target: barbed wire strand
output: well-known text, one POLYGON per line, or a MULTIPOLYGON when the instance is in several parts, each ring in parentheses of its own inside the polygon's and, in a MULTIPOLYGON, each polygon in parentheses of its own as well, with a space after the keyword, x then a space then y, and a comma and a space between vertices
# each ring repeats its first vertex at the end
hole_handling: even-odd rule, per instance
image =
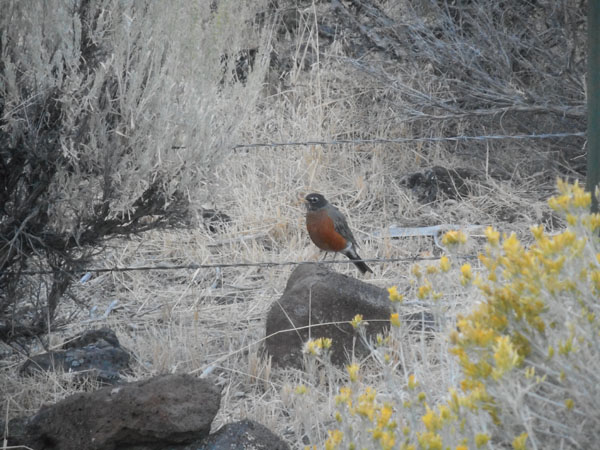
MULTIPOLYGON (((181 270, 216 269, 244 267, 267 267, 301 265, 353 264, 355 262, 361 262, 377 264, 386 263, 399 262, 435 261, 441 258, 437 256, 429 257, 378 258, 355 260, 335 260, 313 261, 289 261, 277 262, 273 261, 263 262, 233 263, 223 263, 201 264, 194 263, 177 265, 134 266, 120 266, 101 268, 66 269, 44 270, 30 270, 18 272, 6 272, 0 273, 0 275, 47 275, 52 274, 58 271, 71 274, 92 273, 124 272, 133 271, 158 271, 181 270)), ((457 259, 476 259, 477 255, 459 255, 457 259)))
POLYGON ((586 132, 561 132, 557 133, 524 134, 522 135, 489 135, 469 136, 463 135, 459 136, 441 137, 392 138, 360 139, 318 140, 288 142, 258 143, 240 144, 233 146, 233 150, 248 148, 273 147, 296 146, 325 145, 349 145, 372 144, 395 143, 426 142, 441 142, 448 141, 452 142, 467 141, 509 140, 543 139, 547 139, 571 137, 585 137, 586 132))
MULTIPOLYGON (((266 147, 300 146, 321 145, 351 145, 392 143, 462 141, 514 140, 563 138, 568 137, 585 137, 586 132, 561 132, 559 133, 549 133, 514 135, 494 135, 435 137, 363 139, 319 140, 288 142, 260 143, 240 144, 233 146, 233 150, 266 147)), ((322 261, 318 262, 298 261, 250 263, 208 264, 191 264, 171 266, 150 266, 130 267, 92 268, 75 270, 57 269, 60 271, 71 274, 88 272, 93 273, 116 272, 162 270, 207 269, 238 267, 266 267, 311 264, 349 264, 353 261, 322 261)), ((439 259, 438 258, 404 258, 368 259, 360 261, 373 263, 394 262, 401 262, 439 259)), ((53 273, 57 270, 41 270, 37 271, 5 272, 0 272, 1 276, 12 275, 45 275, 53 273)))

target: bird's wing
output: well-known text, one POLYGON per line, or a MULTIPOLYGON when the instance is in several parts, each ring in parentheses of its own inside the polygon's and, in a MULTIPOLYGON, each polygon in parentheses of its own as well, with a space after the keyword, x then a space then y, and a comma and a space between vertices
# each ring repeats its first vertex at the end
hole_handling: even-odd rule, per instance
POLYGON ((356 241, 350 229, 344 216, 338 209, 331 205, 327 205, 330 207, 329 213, 331 218, 333 219, 335 230, 340 234, 347 240, 350 241, 355 248, 360 248, 356 241))

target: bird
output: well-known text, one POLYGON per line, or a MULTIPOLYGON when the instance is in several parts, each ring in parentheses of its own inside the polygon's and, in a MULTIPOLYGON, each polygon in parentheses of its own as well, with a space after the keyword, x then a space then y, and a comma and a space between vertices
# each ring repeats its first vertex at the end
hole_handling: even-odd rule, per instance
POLYGON ((307 208, 306 221, 306 226, 310 237, 313 243, 319 248, 327 252, 338 252, 349 258, 364 275, 367 272, 373 272, 357 253, 358 245, 351 231, 343 214, 334 206, 329 203, 322 194, 312 193, 305 196, 305 203, 307 208))

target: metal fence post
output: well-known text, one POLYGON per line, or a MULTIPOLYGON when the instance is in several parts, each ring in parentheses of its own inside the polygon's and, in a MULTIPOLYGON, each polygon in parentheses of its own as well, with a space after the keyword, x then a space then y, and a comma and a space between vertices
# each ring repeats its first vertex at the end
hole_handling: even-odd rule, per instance
POLYGON ((587 172, 586 189, 591 192, 593 197, 592 208, 592 212, 599 212, 599 207, 598 202, 594 195, 595 189, 600 183, 600 0, 589 0, 588 5, 588 56, 587 79, 587 106, 588 110, 587 121, 587 172))

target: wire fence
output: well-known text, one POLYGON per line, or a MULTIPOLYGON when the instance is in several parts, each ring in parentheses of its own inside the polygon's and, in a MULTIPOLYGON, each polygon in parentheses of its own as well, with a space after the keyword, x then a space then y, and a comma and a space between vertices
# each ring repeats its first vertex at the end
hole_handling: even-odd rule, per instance
MULTIPOLYGON (((281 266, 351 264, 358 262, 377 264, 401 262, 434 261, 440 260, 440 256, 433 256, 429 257, 409 257, 387 258, 378 258, 354 260, 333 260, 311 261, 285 261, 279 262, 273 261, 263 262, 198 264, 194 263, 175 265, 160 264, 151 266, 119 266, 99 268, 66 269, 60 268, 52 270, 31 270, 16 272, 5 272, 1 274, 9 276, 12 275, 18 276, 25 275, 29 276, 38 275, 49 275, 58 272, 66 273, 75 275, 84 273, 85 274, 138 271, 166 271, 189 270, 214 270, 226 268, 254 267, 265 268, 281 266)), ((457 259, 469 260, 478 259, 477 255, 458 255, 457 259)))
POLYGON ((470 136, 464 135, 444 137, 426 137, 404 138, 352 139, 328 140, 295 141, 291 142, 256 143, 240 144, 233 146, 233 150, 268 147, 304 146, 319 145, 352 145, 375 144, 398 143, 444 142, 458 142, 479 141, 504 140, 553 139, 571 137, 585 137, 586 132, 558 132, 556 133, 524 134, 522 135, 488 135, 470 136))
MULTIPOLYGON (((586 132, 558 132, 554 133, 523 134, 519 135, 487 135, 469 136, 465 135, 442 137, 390 138, 360 139, 315 140, 303 141, 240 144, 233 146, 233 150, 243 149, 284 147, 295 146, 328 145, 350 145, 402 143, 437 142, 456 142, 479 141, 502 140, 555 139, 571 137, 586 137, 586 132)), ((194 263, 178 265, 171 265, 161 264, 153 266, 140 266, 74 269, 70 270, 61 268, 45 270, 30 270, 15 272, 8 271, 0 272, 0 276, 41 275, 53 274, 57 271, 70 274, 139 271, 197 270, 202 269, 217 269, 239 267, 265 267, 318 264, 353 264, 350 260, 343 260, 333 261, 300 261, 229 263, 199 264, 194 263)), ((440 258, 407 257, 409 258, 366 259, 360 261, 376 264, 398 262, 413 262, 427 260, 435 260, 440 258)), ((474 255, 463 257, 467 259, 476 259, 474 255)))

